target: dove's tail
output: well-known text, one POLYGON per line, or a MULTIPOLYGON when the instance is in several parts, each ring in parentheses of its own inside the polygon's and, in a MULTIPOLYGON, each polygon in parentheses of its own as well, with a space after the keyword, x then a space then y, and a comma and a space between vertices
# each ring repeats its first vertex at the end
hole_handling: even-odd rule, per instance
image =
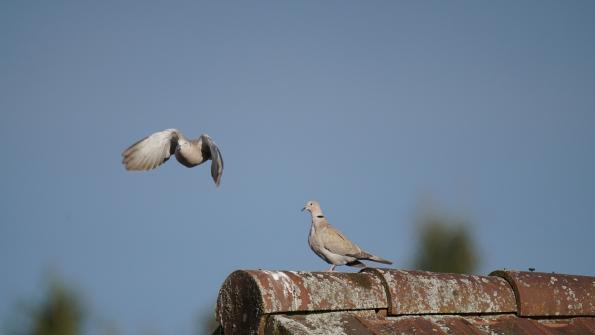
POLYGON ((362 252, 361 259, 364 259, 381 263, 388 264, 392 264, 393 262, 383 258, 370 254, 366 252, 362 252))

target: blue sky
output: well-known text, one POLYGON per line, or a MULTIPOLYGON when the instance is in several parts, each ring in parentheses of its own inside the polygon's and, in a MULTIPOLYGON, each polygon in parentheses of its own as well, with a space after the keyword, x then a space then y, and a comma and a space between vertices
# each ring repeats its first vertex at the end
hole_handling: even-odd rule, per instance
POLYGON ((121 334, 170 333, 191 334, 199 314, 213 304, 219 287, 228 274, 239 268, 322 270, 328 267, 307 248, 308 216, 299 211, 308 199, 319 200, 329 220, 365 249, 395 261, 397 267, 408 267, 413 256, 416 214, 428 197, 441 209, 468 218, 481 253, 481 274, 503 267, 595 275, 595 231, 595 5, 592 1, 418 2, 354 2, 336 1, 213 3, 190 1, 166 2, 11 2, 0 4, 0 112, 0 138, 5 153, 0 169, 0 265, 0 323, 10 319, 16 302, 40 295, 45 273, 54 271, 81 289, 95 316, 91 332, 100 333, 105 324, 116 324, 121 334), (153 131, 176 127, 192 138, 206 131, 219 144, 226 164, 220 189, 215 188, 206 165, 189 170, 172 161, 149 173, 125 172, 119 154, 130 144, 153 131))

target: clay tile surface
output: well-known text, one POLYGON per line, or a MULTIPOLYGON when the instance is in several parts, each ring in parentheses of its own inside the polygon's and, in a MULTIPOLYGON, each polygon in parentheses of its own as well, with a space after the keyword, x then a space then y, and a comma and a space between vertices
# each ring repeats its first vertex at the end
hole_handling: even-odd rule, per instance
POLYGON ((412 271, 388 269, 375 269, 369 268, 362 271, 377 273, 385 279, 388 288, 389 296, 389 314, 395 315, 418 314, 446 314, 469 313, 503 313, 516 311, 515 296, 510 286, 504 279, 497 277, 428 272, 424 271, 412 271))
POLYGON ((220 289, 217 305, 217 319, 221 325, 219 334, 287 334, 430 334, 434 335, 487 334, 545 334, 595 334, 595 313, 593 297, 595 297, 595 277, 511 271, 497 271, 488 276, 480 276, 370 268, 358 273, 333 273, 250 270, 236 271, 229 275, 220 289))
POLYGON ((495 271, 490 275, 499 276, 506 279, 514 289, 520 316, 591 316, 595 315, 595 277, 535 272, 509 271, 495 271))
POLYGON ((330 313, 295 315, 275 315, 269 318, 266 327, 264 334, 298 334, 303 335, 310 334, 352 334, 371 335, 375 334, 374 329, 369 327, 363 320, 374 317, 373 313, 364 313, 330 312, 330 313))
POLYGON ((257 328, 262 316, 267 314, 285 312, 378 309, 387 309, 387 303, 386 294, 380 278, 372 274, 363 273, 317 272, 269 271, 240 270, 232 273, 226 280, 220 290, 217 305, 217 316, 220 323, 225 328, 243 329, 247 327, 257 328))
POLYGON ((578 318, 566 320, 539 320, 520 318, 513 315, 498 315, 482 317, 476 316, 440 315, 390 317, 382 319, 375 317, 366 317, 345 312, 326 314, 286 315, 274 315, 269 318, 263 334, 290 334, 294 335, 335 334, 355 335, 360 334, 392 334, 449 335, 453 334, 472 335, 528 335, 537 334, 541 335, 590 334, 595 334, 595 320, 591 318, 578 318))
POLYGON ((431 334, 436 335, 459 334, 483 334, 487 335, 504 334, 516 335, 521 334, 538 334, 542 335, 553 334, 595 334, 595 323, 593 319, 578 320, 578 319, 571 320, 544 322, 537 320, 520 318, 510 315, 501 315, 482 317, 475 316, 441 315, 429 315, 427 316, 406 316, 385 320, 373 320, 364 319, 367 328, 371 330, 373 334, 431 334))

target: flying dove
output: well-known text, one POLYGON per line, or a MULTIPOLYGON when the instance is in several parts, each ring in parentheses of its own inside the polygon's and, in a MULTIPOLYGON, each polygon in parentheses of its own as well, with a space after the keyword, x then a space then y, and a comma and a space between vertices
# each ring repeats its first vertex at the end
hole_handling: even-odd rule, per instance
POLYGON ((122 162, 127 170, 140 171, 153 169, 159 166, 169 159, 172 154, 175 154, 176 159, 183 165, 189 168, 199 165, 210 159, 212 160, 211 167, 211 175, 216 185, 219 186, 223 170, 223 160, 219 149, 215 142, 206 134, 202 134, 199 138, 191 140, 186 139, 182 133, 176 129, 167 129, 162 131, 156 132, 142 139, 128 147, 122 154, 123 159, 122 162))
POLYGON ((368 260, 388 264, 392 264, 392 262, 364 251, 358 246, 345 237, 339 230, 330 225, 323 214, 319 204, 315 201, 308 201, 302 210, 308 210, 313 218, 308 240, 310 246, 314 253, 331 265, 328 271, 333 271, 337 265, 346 265, 358 267, 366 267, 360 260, 368 260))

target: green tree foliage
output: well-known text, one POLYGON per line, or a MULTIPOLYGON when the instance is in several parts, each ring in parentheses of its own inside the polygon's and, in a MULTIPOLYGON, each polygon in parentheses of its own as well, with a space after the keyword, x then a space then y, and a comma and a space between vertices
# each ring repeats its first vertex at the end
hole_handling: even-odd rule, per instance
POLYGON ((56 280, 54 280, 50 285, 47 291, 45 300, 41 304, 34 312, 32 320, 32 335, 76 335, 81 333, 84 314, 81 302, 76 294, 63 283, 56 280))
POLYGON ((41 301, 37 303, 20 303, 19 309, 23 312, 23 316, 17 326, 12 328, 8 333, 23 335, 77 335, 82 333, 85 316, 83 305, 78 295, 63 282, 56 278, 54 278, 49 281, 43 297, 41 301))
POLYGON ((478 263, 478 256, 468 223, 462 219, 443 214, 439 214, 434 211, 428 211, 422 215, 418 221, 418 237, 416 257, 414 263, 414 267, 418 269, 436 272, 467 273, 472 273, 476 270, 478 263))

